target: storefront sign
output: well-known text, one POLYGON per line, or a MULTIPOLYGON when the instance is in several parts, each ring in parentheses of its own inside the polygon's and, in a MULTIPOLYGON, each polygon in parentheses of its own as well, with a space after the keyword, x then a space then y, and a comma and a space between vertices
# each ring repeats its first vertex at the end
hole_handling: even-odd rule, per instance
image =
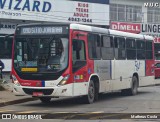
POLYGON ((17 23, 3 22, 1 22, 0 25, 0 34, 13 34, 16 28, 17 24, 17 23))
POLYGON ((111 22, 111 29, 122 31, 126 32, 135 33, 140 33, 141 29, 140 30, 141 25, 139 24, 132 23, 120 22, 111 22))
POLYGON ((109 4, 109 1, 111 0, 72 0, 70 1, 74 1, 87 2, 94 3, 105 4, 109 4))
POLYGON ((87 3, 79 3, 78 1, 76 8, 75 9, 75 13, 74 11, 73 16, 68 18, 69 21, 80 22, 85 22, 83 23, 89 22, 87 23, 92 23, 92 19, 90 17, 90 13, 89 12, 91 9, 89 4, 87 3))
POLYGON ((149 35, 154 37, 155 38, 154 41, 155 43, 159 43, 160 41, 160 25, 158 24, 154 24, 144 23, 142 24, 141 25, 141 34, 149 35))
POLYGON ((91 1, 92 0, 86 0, 90 2, 85 1, 81 2, 80 3, 81 0, 32 0, 0 0, 0 17, 4 19, 10 19, 27 20, 40 21, 59 22, 72 22, 89 24, 100 25, 109 25, 109 0, 98 0, 100 1, 95 0, 91 1))
POLYGON ((0 8, 3 9, 14 10, 21 11, 25 11, 23 10, 27 11, 31 11, 35 12, 33 11, 40 12, 48 12, 50 11, 52 6, 51 2, 44 1, 40 1, 26 0, 0 0, 0 8))
POLYGON ((160 33, 160 25, 158 24, 142 24, 141 28, 141 32, 144 33, 153 34, 151 33, 155 34, 158 33, 156 34, 160 33))

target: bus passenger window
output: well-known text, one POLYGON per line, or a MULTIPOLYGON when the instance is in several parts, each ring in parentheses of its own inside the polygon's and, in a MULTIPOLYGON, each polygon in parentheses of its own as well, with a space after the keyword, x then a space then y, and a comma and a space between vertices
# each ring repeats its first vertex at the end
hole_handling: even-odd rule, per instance
POLYGON ((146 41, 146 59, 153 59, 152 46, 152 42, 147 40, 146 41))
POLYGON ((143 40, 136 40, 137 50, 137 59, 145 59, 145 41, 143 40))
POLYGON ((89 34, 88 37, 88 44, 89 54, 89 58, 94 59, 100 59, 101 58, 100 49, 100 36, 96 34, 89 34))
POLYGON ((127 55, 127 59, 136 59, 136 46, 135 39, 132 39, 126 38, 126 47, 127 55))
POLYGON ((114 37, 115 51, 115 58, 117 59, 121 59, 119 60, 124 59, 126 58, 125 44, 125 38, 119 37, 114 37))
POLYGON ((114 59, 114 54, 113 41, 113 37, 103 36, 102 37, 102 45, 101 49, 102 59, 104 59, 109 60, 114 59))
POLYGON ((86 59, 85 50, 85 46, 84 41, 80 40, 73 39, 75 40, 73 40, 72 51, 72 58, 73 68, 73 72, 74 72, 79 69, 85 65, 86 65, 86 59))

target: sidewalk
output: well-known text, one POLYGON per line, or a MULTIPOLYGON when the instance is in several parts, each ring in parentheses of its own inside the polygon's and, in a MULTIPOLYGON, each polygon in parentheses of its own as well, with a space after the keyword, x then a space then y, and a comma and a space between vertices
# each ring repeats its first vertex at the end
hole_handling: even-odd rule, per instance
POLYGON ((18 96, 14 95, 14 93, 12 91, 12 85, 11 80, 9 74, 8 72, 8 74, 4 74, 3 77, 3 83, 1 84, 5 89, 4 91, 0 91, 0 107, 4 107, 3 106, 16 104, 30 101, 37 100, 37 98, 33 98, 28 96, 18 96))

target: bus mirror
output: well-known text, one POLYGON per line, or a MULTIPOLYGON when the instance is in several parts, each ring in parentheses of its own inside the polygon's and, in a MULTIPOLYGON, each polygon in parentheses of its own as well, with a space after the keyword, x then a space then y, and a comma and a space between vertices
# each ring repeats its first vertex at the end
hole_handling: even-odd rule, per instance
POLYGON ((78 51, 81 50, 82 45, 80 41, 73 41, 73 49, 74 51, 78 51))

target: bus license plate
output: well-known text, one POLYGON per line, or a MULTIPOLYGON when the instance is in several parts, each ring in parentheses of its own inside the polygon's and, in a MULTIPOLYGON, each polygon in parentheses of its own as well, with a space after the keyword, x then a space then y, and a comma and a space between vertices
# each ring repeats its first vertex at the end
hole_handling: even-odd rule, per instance
POLYGON ((33 96, 43 96, 43 92, 33 92, 33 96))

